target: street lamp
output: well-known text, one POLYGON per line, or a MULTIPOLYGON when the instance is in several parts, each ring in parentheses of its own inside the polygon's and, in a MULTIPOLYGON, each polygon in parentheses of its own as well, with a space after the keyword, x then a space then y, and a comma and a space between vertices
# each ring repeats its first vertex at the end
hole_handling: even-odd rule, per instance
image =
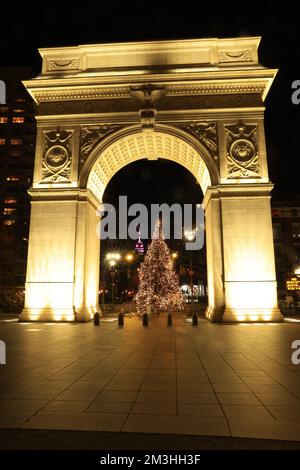
POLYGON ((193 241, 195 237, 195 229, 191 230, 185 230, 184 233, 185 239, 188 241, 193 241))
MULTIPOLYGON (((190 259, 190 284, 191 300, 193 303, 193 277, 192 262, 192 258, 191 251, 189 255, 190 259)), ((184 236, 186 240, 190 242, 194 240, 196 233, 196 229, 191 229, 193 230, 185 230, 184 232, 184 236)))
MULTIPOLYGON (((120 261, 121 257, 120 253, 114 252, 110 253, 107 253, 106 256, 106 260, 108 261, 110 268, 112 268, 117 265, 117 261, 120 261)), ((112 287, 112 296, 111 301, 113 305, 114 297, 114 280, 115 274, 114 269, 111 269, 112 287)))

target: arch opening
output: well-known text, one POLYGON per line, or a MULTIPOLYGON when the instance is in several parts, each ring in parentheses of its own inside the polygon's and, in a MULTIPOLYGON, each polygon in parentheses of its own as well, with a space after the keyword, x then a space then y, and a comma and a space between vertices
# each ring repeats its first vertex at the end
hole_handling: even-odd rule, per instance
MULTIPOLYGON (((194 309, 200 309, 203 315, 207 305, 207 283, 205 246, 200 250, 190 250, 185 247, 186 240, 184 236, 178 238, 179 232, 184 233, 183 219, 184 205, 188 204, 194 208, 203 200, 203 194, 193 174, 181 165, 172 161, 160 158, 156 161, 139 160, 124 167, 115 174, 107 185, 103 197, 103 204, 112 204, 116 212, 116 233, 119 233, 119 218, 120 214, 119 197, 126 195, 126 208, 138 203, 147 209, 147 217, 143 219, 145 224, 141 227, 142 251, 137 247, 138 235, 134 238, 130 236, 126 239, 117 237, 101 239, 99 302, 103 314, 111 308, 117 309, 122 307, 127 312, 135 312, 135 307, 132 301, 138 289, 138 269, 147 251, 153 230, 151 212, 153 205, 181 206, 181 210, 171 215, 167 222, 168 228, 164 233, 168 247, 174 257, 174 267, 177 274, 181 289, 186 301, 185 313, 190 313, 194 309), (110 265, 111 256, 118 259, 110 265), (111 306, 115 302, 121 305, 111 306)), ((127 226, 135 219, 135 215, 128 215, 127 226)), ((196 222, 194 213, 192 222, 194 227, 196 222)))
POLYGON ((172 134, 158 130, 160 131, 148 132, 136 131, 128 135, 119 138, 108 145, 101 151, 97 146, 92 153, 91 158, 93 161, 88 175, 87 184, 87 188, 96 196, 99 201, 102 201, 103 194, 108 183, 117 171, 131 163, 141 159, 156 160, 160 158, 172 161, 181 165, 191 172, 196 179, 200 186, 204 195, 209 187, 212 183, 211 175, 206 162, 199 151, 192 145, 182 138, 172 134))

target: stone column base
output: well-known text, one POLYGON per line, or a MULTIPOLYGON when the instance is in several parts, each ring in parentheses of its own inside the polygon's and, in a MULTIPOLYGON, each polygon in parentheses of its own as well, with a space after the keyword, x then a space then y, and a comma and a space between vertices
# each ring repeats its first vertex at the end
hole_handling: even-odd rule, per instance
POLYGON ((220 323, 223 321, 224 309, 226 308, 218 308, 210 306, 208 306, 205 312, 205 316, 208 320, 212 322, 220 323))
POLYGON ((209 321, 219 323, 238 323, 245 322, 249 323, 254 322, 282 322, 284 318, 279 308, 267 309, 217 309, 213 307, 208 306, 205 313, 205 316, 209 321))
POLYGON ((24 308, 21 313, 19 317, 19 322, 31 322, 35 321, 40 322, 72 322, 76 321, 75 314, 73 309, 44 309, 24 308))
POLYGON ((80 322, 88 322, 94 319, 94 315, 97 311, 101 316, 101 312, 99 308, 100 307, 89 307, 91 308, 76 309, 75 316, 75 321, 80 322))
POLYGON ((94 306, 94 308, 82 309, 78 311, 74 311, 73 309, 40 309, 24 308, 19 318, 19 322, 35 322, 33 321, 42 322, 88 322, 93 319, 94 315, 98 310, 99 314, 101 310, 94 306))
POLYGON ((222 321, 225 322, 283 322, 283 316, 279 308, 266 309, 264 308, 262 309, 226 309, 223 316, 222 321))

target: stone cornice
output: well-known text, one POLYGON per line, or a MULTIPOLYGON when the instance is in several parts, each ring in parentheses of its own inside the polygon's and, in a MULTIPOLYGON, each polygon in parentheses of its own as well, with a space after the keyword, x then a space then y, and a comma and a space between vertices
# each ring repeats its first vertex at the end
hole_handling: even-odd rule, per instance
MULTIPOLYGON (((165 97, 187 96, 237 94, 259 94, 265 97, 273 80, 276 71, 270 70, 266 74, 264 69, 264 76, 250 77, 249 74, 244 78, 237 78, 218 79, 218 74, 215 74, 213 82, 209 79, 177 83, 171 82, 154 82, 152 76, 151 82, 166 89, 165 97)), ((115 99, 130 98, 130 87, 136 83, 129 83, 123 86, 103 85, 77 84, 77 80, 74 78, 71 85, 60 80, 53 83, 53 80, 37 80, 25 81, 24 84, 34 99, 37 103, 58 101, 56 102, 66 101, 89 100, 115 99)), ((68 78, 67 82, 71 82, 68 78)))
POLYGON ((243 183, 242 185, 232 184, 226 184, 214 186, 210 186, 207 190, 202 204, 205 210, 211 199, 217 199, 217 200, 226 198, 241 199, 241 197, 252 198, 267 198, 265 197, 271 198, 271 192, 274 186, 272 183, 266 182, 261 183, 243 183))

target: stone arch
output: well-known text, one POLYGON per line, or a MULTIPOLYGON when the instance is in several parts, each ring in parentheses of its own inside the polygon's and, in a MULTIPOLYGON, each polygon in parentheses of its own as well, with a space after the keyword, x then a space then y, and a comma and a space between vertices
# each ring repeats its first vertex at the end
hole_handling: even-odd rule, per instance
POLYGON ((41 76, 24 83, 38 105, 38 129, 33 184, 29 191, 32 200, 26 284, 25 306, 21 316, 23 320, 90 320, 98 307, 99 255, 100 245, 95 228, 99 220, 97 210, 105 187, 114 173, 128 163, 141 158, 167 158, 185 166, 197 179, 204 193, 209 304, 206 314, 211 321, 282 321, 277 302, 270 196, 273 186, 269 180, 263 123, 264 101, 277 71, 260 66, 258 58, 259 38, 231 38, 88 45, 68 48, 42 49, 43 64, 41 76), (203 119, 207 119, 209 127, 202 132, 203 119), (84 130, 91 133, 89 141, 85 142, 84 130), (210 125, 214 131, 212 141, 208 138, 210 125))
POLYGON ((152 132, 142 132, 139 126, 133 126, 125 128, 111 134, 100 142, 93 148, 88 157, 82 170, 80 178, 80 186, 89 189, 100 202, 105 188, 115 173, 128 164, 143 158, 150 160, 155 160, 161 158, 176 162, 191 172, 199 184, 205 196, 208 187, 212 185, 218 184, 218 170, 211 156, 205 147, 196 139, 191 135, 180 129, 169 126, 160 125, 152 132))

